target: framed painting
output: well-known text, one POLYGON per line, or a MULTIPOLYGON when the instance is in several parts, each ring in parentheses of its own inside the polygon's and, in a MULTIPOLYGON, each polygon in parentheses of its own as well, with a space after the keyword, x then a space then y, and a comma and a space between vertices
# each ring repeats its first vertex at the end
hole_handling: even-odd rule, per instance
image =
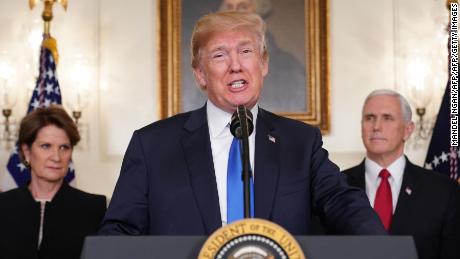
POLYGON ((159 66, 159 94, 158 107, 160 118, 165 118, 180 112, 187 111, 201 107, 205 103, 206 95, 200 91, 195 82, 190 64, 189 43, 194 24, 204 14, 221 10, 238 10, 238 4, 244 4, 253 5, 252 11, 257 12, 265 21, 267 25, 267 39, 269 55, 269 72, 264 81, 264 85, 259 103, 261 107, 278 114, 304 122, 319 127, 324 134, 330 131, 329 61, 328 38, 329 29, 328 18, 328 0, 196 0, 192 1, 182 0, 158 0, 159 18, 158 22, 159 66))

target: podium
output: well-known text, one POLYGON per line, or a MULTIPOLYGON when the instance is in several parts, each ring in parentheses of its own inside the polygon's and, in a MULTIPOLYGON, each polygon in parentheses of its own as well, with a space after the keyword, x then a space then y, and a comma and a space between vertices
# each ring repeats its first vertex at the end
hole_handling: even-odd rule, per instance
MULTIPOLYGON (((203 236, 91 236, 86 238, 83 249, 81 259, 120 259, 133 258, 140 259, 163 258, 192 259, 196 259, 202 246, 208 237, 203 236)), ((295 238, 298 242, 303 250, 307 259, 329 259, 333 258, 348 259, 418 259, 417 255, 412 237, 408 236, 296 236, 295 238)))

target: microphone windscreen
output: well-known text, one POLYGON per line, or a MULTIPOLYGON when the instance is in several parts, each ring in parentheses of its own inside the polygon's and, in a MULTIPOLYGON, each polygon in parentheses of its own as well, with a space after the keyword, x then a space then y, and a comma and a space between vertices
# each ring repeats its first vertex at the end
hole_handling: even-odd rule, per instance
POLYGON ((247 121, 248 135, 249 136, 251 135, 254 129, 253 118, 252 112, 242 105, 241 104, 233 114, 231 120, 230 126, 230 130, 233 136, 239 139, 243 138, 242 137, 241 120, 245 119, 247 121))

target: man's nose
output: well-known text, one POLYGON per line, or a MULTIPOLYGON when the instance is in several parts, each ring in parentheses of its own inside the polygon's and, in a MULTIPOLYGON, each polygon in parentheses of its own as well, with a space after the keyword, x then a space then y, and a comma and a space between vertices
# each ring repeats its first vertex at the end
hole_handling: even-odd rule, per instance
POLYGON ((380 118, 376 118, 373 124, 373 130, 376 131, 381 129, 382 123, 381 119, 380 118))
POLYGON ((241 65, 239 57, 237 54, 238 53, 232 53, 230 56, 230 68, 232 73, 236 73, 241 72, 241 65))

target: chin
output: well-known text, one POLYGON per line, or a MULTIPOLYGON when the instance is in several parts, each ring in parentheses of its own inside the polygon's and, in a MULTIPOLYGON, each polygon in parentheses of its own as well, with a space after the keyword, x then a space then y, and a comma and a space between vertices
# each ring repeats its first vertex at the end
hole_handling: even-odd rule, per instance
POLYGON ((375 149, 370 149, 370 151, 372 154, 379 155, 385 154, 389 151, 387 149, 379 148, 373 148, 375 149))
POLYGON ((59 173, 48 173, 41 178, 49 182, 58 182, 63 180, 66 174, 65 174, 61 172, 59 173))

